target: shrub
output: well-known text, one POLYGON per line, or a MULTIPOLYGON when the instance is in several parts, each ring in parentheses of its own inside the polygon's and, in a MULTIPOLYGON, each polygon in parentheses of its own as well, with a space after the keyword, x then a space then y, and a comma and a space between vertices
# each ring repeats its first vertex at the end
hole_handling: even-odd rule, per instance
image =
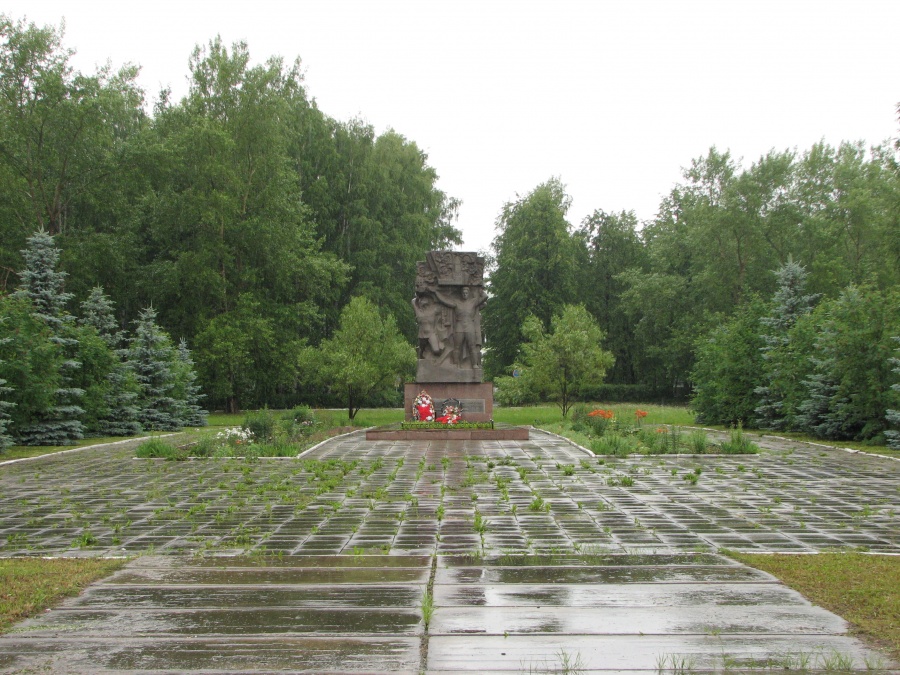
POLYGON ((759 452, 759 447, 745 436, 741 425, 739 424, 731 429, 730 440, 722 443, 720 447, 722 452, 726 454, 755 454, 759 452))
POLYGON ((313 410, 307 406, 298 406, 291 410, 283 413, 280 417, 278 424, 277 437, 289 440, 298 440, 313 433, 320 425, 313 410))
POLYGON ((254 438, 260 442, 267 442, 273 439, 275 435, 276 423, 276 417, 274 413, 267 408, 253 412, 248 412, 245 417, 242 428, 247 430, 252 434, 254 438))
POLYGON ((212 457, 219 445, 212 436, 203 436, 195 443, 188 447, 188 452, 190 456, 199 457, 212 457))
POLYGON ((136 450, 135 456, 139 458, 156 458, 175 459, 178 450, 175 447, 159 438, 153 437, 139 445, 136 450))
POLYGON ((638 451, 637 445, 633 437, 611 433, 599 437, 592 440, 590 448, 596 455, 606 455, 625 456, 638 451))
POLYGON ((705 432, 698 430, 696 430, 688 435, 687 442, 687 446, 693 454, 704 454, 708 452, 709 444, 708 438, 705 432))
POLYGON ((662 437, 668 431, 662 427, 659 428, 653 427, 651 428, 642 428, 638 430, 637 437, 640 442, 646 449, 649 454, 663 454, 666 450, 667 439, 662 437))

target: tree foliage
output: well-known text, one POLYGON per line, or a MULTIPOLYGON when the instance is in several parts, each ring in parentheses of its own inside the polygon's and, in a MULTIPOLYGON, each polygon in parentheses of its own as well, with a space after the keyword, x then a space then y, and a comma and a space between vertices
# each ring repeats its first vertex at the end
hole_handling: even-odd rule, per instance
POLYGON ((759 331, 761 319, 765 310, 763 303, 754 301, 744 305, 741 310, 697 341, 695 363, 691 376, 694 383, 694 389, 691 404, 699 423, 729 425, 746 424, 754 419, 759 400, 756 391, 763 381, 763 350, 765 343, 759 331))
MULTIPOLYGON (((454 220, 459 202, 438 188, 438 175, 417 143, 392 129, 380 134, 363 120, 329 118, 307 91, 298 60, 252 59, 246 43, 227 46, 218 37, 197 48, 188 59, 189 92, 180 101, 163 91, 151 113, 135 83, 136 66, 77 71, 61 30, 0 17, 0 26, 0 294, 20 286, 27 299, 2 297, 2 366, 10 434, 50 420, 47 406, 76 413, 78 388, 86 391, 84 420, 98 428, 118 417, 128 429, 137 376, 100 349, 97 334, 115 352, 145 306, 156 307, 159 331, 185 339, 195 350, 199 385, 206 405, 222 407, 289 406, 318 399, 326 387, 310 354, 332 341, 351 298, 365 297, 393 316, 400 333, 410 340, 417 334, 409 301, 417 259, 460 242, 454 220), (43 272, 22 254, 34 232, 44 229, 43 272), (83 298, 82 321, 77 328, 69 316, 83 298), (22 313, 40 313, 43 328, 22 313)), ((616 356, 608 380, 665 398, 686 398, 694 387, 700 400, 718 400, 715 416, 746 418, 743 401, 724 405, 740 368, 711 368, 707 349, 733 338, 742 349, 753 342, 743 319, 756 311, 755 297, 771 298, 756 336, 764 339, 759 419, 767 427, 800 428, 799 406, 814 433, 880 438, 885 403, 856 390, 877 385, 886 397, 895 374, 873 364, 885 355, 880 324, 892 325, 891 293, 900 283, 900 173, 897 147, 822 143, 807 149, 773 150, 746 164, 716 147, 690 161, 652 219, 640 223, 629 210, 611 214, 598 208, 575 229, 566 221, 570 200, 560 179, 551 179, 501 207, 490 267, 490 301, 484 312, 487 375, 507 374, 520 356, 525 319, 533 314, 545 331, 564 305, 580 302, 606 332, 602 347, 616 356), (781 282, 775 272, 792 261, 806 270, 804 295, 820 295, 820 309, 797 316, 777 297, 781 282), (839 353, 841 331, 864 346, 851 358, 839 353), (854 315, 849 297, 861 297, 854 315), (722 376, 718 391, 710 378, 722 376)))
POLYGON ((527 318, 522 328, 525 339, 521 347, 520 359, 514 367, 521 374, 515 378, 503 378, 498 386, 521 387, 556 401, 565 418, 574 401, 578 400, 584 391, 601 383, 614 362, 613 355, 602 348, 604 334, 596 321, 582 305, 567 305, 562 307, 561 312, 552 318, 549 332, 545 330, 541 321, 533 315, 527 318))
POLYGON ((28 238, 28 248, 24 251, 25 267, 21 276, 21 285, 15 295, 27 302, 34 316, 48 327, 48 340, 59 348, 60 355, 58 384, 52 391, 52 399, 43 410, 36 411, 31 423, 18 431, 19 439, 26 445, 64 445, 82 438, 84 430, 81 418, 85 412, 81 406, 84 390, 78 384, 82 364, 79 359, 80 343, 74 326, 75 318, 66 312, 65 303, 71 296, 63 291, 65 274, 57 270, 59 253, 53 238, 42 230, 28 238))
POLYGON ((156 323, 156 311, 152 308, 146 308, 141 314, 129 343, 127 358, 129 366, 135 374, 139 387, 138 397, 135 403, 138 411, 138 421, 144 430, 171 431, 178 430, 182 425, 179 402, 174 395, 176 384, 176 376, 173 368, 176 357, 174 348, 169 337, 156 323))
POLYGON ((488 350, 485 362, 486 376, 496 376, 507 372, 515 361, 524 336, 521 331, 529 314, 535 317, 548 329, 552 318, 560 306, 575 299, 575 243, 565 216, 571 202, 563 184, 558 179, 551 179, 535 188, 524 197, 505 204, 497 221, 498 234, 493 243, 494 255, 494 268, 490 275, 489 288, 490 298, 484 310, 483 322, 488 350))
POLYGON ((890 394, 893 377, 890 360, 894 345, 892 337, 900 331, 900 302, 896 291, 885 293, 871 287, 850 286, 836 299, 822 304, 816 309, 817 333, 812 354, 813 370, 806 381, 807 395, 800 407, 798 421, 800 428, 823 438, 866 440, 878 437, 886 428, 885 415, 890 403, 890 394))
MULTIPOLYGON (((13 439, 7 430, 11 420, 10 411, 16 405, 8 399, 13 391, 11 387, 7 386, 7 381, 0 376, 0 454, 13 443, 13 439)), ((0 337, 0 351, 13 340, 11 337, 0 337)), ((5 323, 6 317, 0 314, 0 327, 5 323)), ((0 359, 0 374, 2 371, 3 361, 0 359)))
POLYGON ((341 393, 348 410, 349 418, 353 419, 360 408, 371 396, 380 390, 397 386, 414 368, 416 360, 415 349, 399 332, 392 315, 382 316, 374 305, 365 297, 352 298, 341 314, 340 324, 333 337, 322 343, 319 355, 320 360, 319 375, 323 382, 341 393))
MULTIPOLYGON (((900 408, 900 375, 900 358, 893 356, 890 360, 890 364, 893 368, 893 372, 897 377, 897 382, 892 383, 889 398, 892 405, 897 407, 887 409, 885 417, 886 422, 891 428, 885 431, 888 446, 894 449, 900 449, 900 408)), ((900 337, 894 336, 894 342, 900 344, 900 337)))
POLYGON ((779 288, 773 296, 771 313, 761 319, 762 329, 763 383, 753 391, 758 398, 755 424, 761 428, 772 429, 789 429, 795 426, 794 420, 800 400, 804 357, 808 352, 808 344, 793 344, 790 338, 790 332, 801 318, 810 312, 819 296, 805 294, 806 270, 791 259, 776 272, 779 288))

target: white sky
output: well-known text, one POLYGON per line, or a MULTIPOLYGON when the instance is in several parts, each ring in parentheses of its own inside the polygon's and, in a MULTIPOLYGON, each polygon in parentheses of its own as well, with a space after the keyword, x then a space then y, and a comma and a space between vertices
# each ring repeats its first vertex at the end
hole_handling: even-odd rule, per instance
POLYGON ((187 60, 193 47, 219 34, 226 44, 245 39, 256 63, 272 55, 302 59, 308 91, 326 114, 344 121, 359 115, 381 132, 390 127, 420 145, 440 175, 439 187, 463 202, 458 223, 465 235, 463 250, 486 250, 495 234, 494 224, 503 204, 553 176, 561 177, 574 201, 568 218, 574 225, 595 210, 633 210, 642 221, 653 218, 661 198, 681 179, 681 169, 714 145, 749 164, 771 149, 808 148, 817 141, 862 140, 871 145, 899 135, 897 122, 900 2, 855 0, 584 1, 340 0, 253 1, 3 0, 0 12, 44 25, 66 23, 65 45, 77 49, 76 67, 86 72, 110 59, 115 68, 129 61, 143 66, 140 80, 152 102, 161 86, 170 86, 177 98, 186 92, 187 60))

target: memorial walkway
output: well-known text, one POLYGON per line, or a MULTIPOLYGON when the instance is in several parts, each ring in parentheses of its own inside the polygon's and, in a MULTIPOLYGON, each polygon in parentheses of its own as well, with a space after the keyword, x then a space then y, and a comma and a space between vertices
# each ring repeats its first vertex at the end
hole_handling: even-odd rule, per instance
POLYGON ((54 611, 20 624, 0 639, 0 669, 4 672, 595 672, 685 672, 833 668, 851 662, 856 669, 890 667, 886 659, 847 635, 845 621, 811 604, 772 577, 719 555, 719 549, 802 553, 848 549, 900 554, 900 462, 771 438, 760 455, 597 458, 554 436, 536 430, 529 441, 465 442, 366 442, 359 433, 328 441, 300 460, 199 460, 179 463, 134 459, 128 446, 101 447, 0 466, 0 555, 138 555, 125 568, 54 611))

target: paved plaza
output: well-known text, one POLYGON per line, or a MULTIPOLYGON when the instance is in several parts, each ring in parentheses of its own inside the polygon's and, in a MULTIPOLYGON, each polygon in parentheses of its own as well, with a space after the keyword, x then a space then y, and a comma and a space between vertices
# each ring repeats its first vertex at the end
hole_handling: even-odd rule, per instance
POLYGON ((119 572, 57 610, 24 623, 0 639, 0 669, 72 672, 262 672, 277 671, 338 672, 673 672, 830 667, 844 658, 862 671, 888 662, 846 635, 846 624, 766 575, 718 555, 717 550, 805 553, 837 549, 900 554, 900 461, 767 437, 761 455, 595 457, 555 436, 534 430, 529 441, 365 441, 361 432, 331 440, 300 459, 162 461, 135 459, 128 443, 0 465, 0 555, 140 555, 119 572))

